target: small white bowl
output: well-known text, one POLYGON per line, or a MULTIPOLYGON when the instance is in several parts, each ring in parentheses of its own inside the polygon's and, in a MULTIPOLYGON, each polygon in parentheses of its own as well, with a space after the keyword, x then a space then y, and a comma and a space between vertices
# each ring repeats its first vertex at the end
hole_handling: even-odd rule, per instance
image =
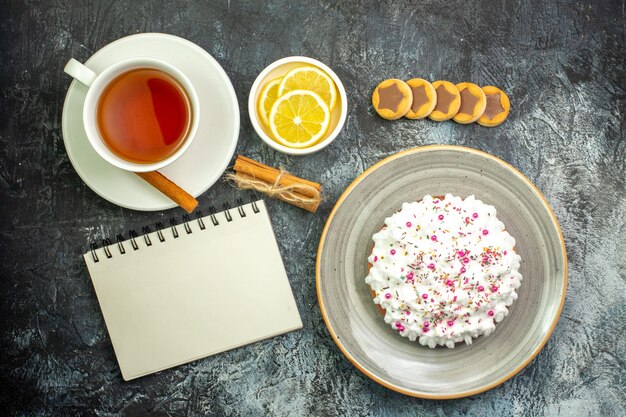
POLYGON ((251 88, 248 103, 249 116, 256 132, 267 145, 281 152, 291 155, 305 155, 314 153, 328 146, 337 136, 343 127, 347 116, 347 99, 345 90, 338 76, 326 65, 314 59, 300 56, 290 56, 276 61, 265 68, 257 77, 251 88), (284 76, 288 71, 303 64, 309 64, 317 67, 326 72, 334 81, 338 91, 338 96, 337 103, 331 113, 331 120, 328 132, 324 138, 316 144, 310 147, 301 149, 290 148, 279 143, 271 138, 269 129, 262 123, 257 111, 257 103, 258 97, 266 83, 278 77, 284 76))

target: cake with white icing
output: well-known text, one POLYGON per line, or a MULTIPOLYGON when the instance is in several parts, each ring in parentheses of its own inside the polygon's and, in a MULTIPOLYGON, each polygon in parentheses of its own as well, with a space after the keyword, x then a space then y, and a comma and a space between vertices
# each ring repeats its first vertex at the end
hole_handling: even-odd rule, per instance
POLYGON ((438 345, 453 348, 458 341, 471 344, 473 338, 489 335, 508 313, 508 308, 517 298, 516 290, 520 285, 522 277, 519 271, 521 258, 515 251, 515 239, 506 231, 505 226, 497 217, 495 207, 483 203, 472 195, 464 199, 448 194, 443 199, 427 195, 421 201, 403 204, 401 210, 386 219, 384 228, 373 235, 374 246, 369 257, 370 271, 365 281, 371 288, 375 303, 384 311, 384 321, 402 336, 432 348, 438 345))

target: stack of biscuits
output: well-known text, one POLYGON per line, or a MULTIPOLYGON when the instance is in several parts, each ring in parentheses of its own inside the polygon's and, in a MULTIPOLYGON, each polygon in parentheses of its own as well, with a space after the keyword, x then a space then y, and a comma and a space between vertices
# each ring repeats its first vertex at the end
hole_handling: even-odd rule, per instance
POLYGON ((468 124, 476 122, 482 126, 493 127, 500 125, 508 116, 510 108, 510 103, 507 95, 499 88, 492 86, 479 87, 475 84, 467 82, 456 84, 442 80, 431 83, 421 78, 414 78, 405 82, 398 79, 389 79, 382 82, 375 89, 372 96, 372 103, 377 113, 382 117, 389 120, 394 120, 404 117, 411 119, 421 119, 427 117, 435 121, 443 121, 451 119, 460 124, 468 124))

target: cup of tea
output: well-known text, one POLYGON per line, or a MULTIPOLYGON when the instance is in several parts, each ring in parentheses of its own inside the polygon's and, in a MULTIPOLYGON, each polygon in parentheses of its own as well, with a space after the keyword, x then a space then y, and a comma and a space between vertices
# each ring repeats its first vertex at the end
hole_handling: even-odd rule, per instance
POLYGON ((72 58, 63 70, 78 81, 88 87, 83 109, 83 121, 88 140, 97 153, 108 162, 122 169, 135 172, 155 171, 172 163, 188 149, 196 134, 200 115, 199 102, 195 89, 187 77, 173 65, 154 58, 138 57, 123 60, 110 66, 98 74, 72 58))

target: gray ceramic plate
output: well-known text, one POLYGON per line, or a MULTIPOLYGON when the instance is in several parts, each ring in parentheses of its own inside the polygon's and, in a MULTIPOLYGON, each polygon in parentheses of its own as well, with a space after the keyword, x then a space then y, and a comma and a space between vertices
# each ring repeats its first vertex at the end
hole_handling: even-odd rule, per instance
POLYGON ((528 179, 507 163, 486 153, 467 148, 452 146, 427 146, 406 151, 389 157, 373 166, 356 179, 340 197, 329 217, 322 235, 318 251, 316 271, 317 291, 322 314, 332 337, 345 356, 360 370, 375 381, 391 389, 412 396, 439 399, 469 396, 497 386, 523 369, 539 352, 550 336, 557 322, 565 297, 567 282, 567 259, 560 227, 546 200, 528 179), (368 286, 364 281, 367 274, 367 258, 372 245, 371 236, 383 226, 384 219, 399 209, 402 203, 421 199, 425 194, 442 195, 448 193, 464 197, 473 194, 484 202, 495 206, 499 217, 516 240, 516 249, 522 258, 520 271, 524 277, 517 298, 508 315, 490 336, 477 338, 472 345, 458 344, 454 349, 425 347, 401 337, 387 325, 373 303, 368 286))

